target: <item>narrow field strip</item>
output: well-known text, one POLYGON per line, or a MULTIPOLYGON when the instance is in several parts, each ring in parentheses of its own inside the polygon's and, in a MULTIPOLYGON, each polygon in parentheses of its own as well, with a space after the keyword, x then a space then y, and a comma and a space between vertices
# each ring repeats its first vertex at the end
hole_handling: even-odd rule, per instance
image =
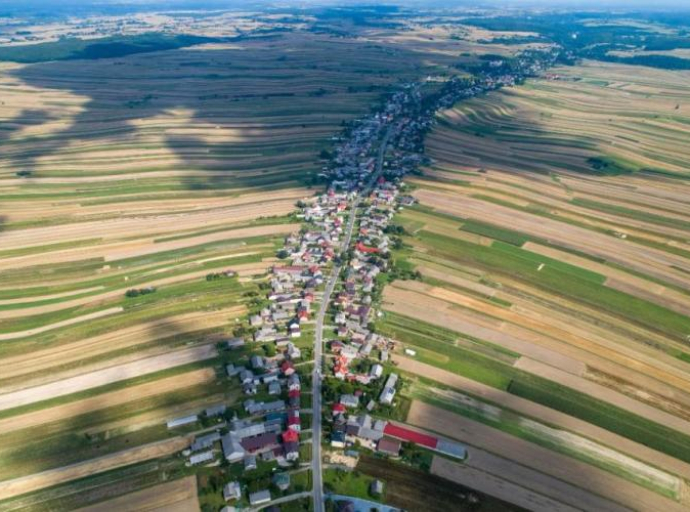
POLYGON ((100 318, 124 311, 123 307, 114 307, 108 309, 77 317, 36 328, 24 331, 0 334, 0 341, 12 340, 37 335, 51 330, 76 324, 100 318))
POLYGON ((12 480, 0 481, 0 500, 6 499, 80 478, 111 470, 116 468, 171 455, 187 447, 191 441, 191 436, 183 436, 141 446, 72 465, 46 471, 12 480))
POLYGON ((218 356, 214 345, 202 345, 165 354, 110 368, 106 368, 86 374, 35 387, 0 395, 0 411, 54 398, 85 390, 179 366, 212 358, 218 356))
POLYGON ((54 407, 7 418, 0 420, 0 435, 19 430, 64 420, 99 410, 124 404, 129 402, 159 395, 197 385, 212 382, 215 378, 215 371, 209 367, 185 373, 183 376, 174 376, 112 392, 54 407))

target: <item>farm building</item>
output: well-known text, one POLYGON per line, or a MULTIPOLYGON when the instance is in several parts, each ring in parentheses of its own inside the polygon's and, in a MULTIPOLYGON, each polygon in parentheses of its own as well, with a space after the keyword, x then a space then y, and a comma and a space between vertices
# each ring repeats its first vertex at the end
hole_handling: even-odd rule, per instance
POLYGON ((189 460, 191 465, 195 465, 202 464, 214 460, 214 455, 212 451, 206 451, 191 456, 189 460))
POLYGON ((271 495, 269 490, 262 490, 249 494, 249 501, 252 506, 260 505, 271 501, 271 495))
POLYGON ((397 457, 399 455, 401 447, 401 441, 399 440, 387 437, 384 437, 379 440, 377 448, 379 452, 383 453, 388 455, 397 457))
POLYGON ((198 415, 190 415, 183 417, 174 419, 167 422, 167 428, 170 429, 194 423, 198 421, 198 415))
POLYGON ((390 405, 392 402, 396 392, 395 388, 398 378, 397 374, 393 373, 389 375, 379 400, 382 404, 390 405))

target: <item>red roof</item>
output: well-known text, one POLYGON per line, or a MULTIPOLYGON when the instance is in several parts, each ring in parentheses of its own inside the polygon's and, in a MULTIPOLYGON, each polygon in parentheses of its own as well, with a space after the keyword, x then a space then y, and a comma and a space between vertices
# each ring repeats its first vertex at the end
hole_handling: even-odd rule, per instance
POLYGON ((296 389, 295 390, 291 390, 288 392, 288 396, 291 398, 296 397, 300 397, 300 390, 296 389))
POLYGON ((300 420, 299 416, 291 416, 289 417, 288 418, 288 425, 298 425, 300 424, 300 420))
POLYGON ((333 412, 338 413, 344 412, 346 411, 346 407, 343 404, 339 403, 335 403, 332 408, 333 410, 333 412))
POLYGON ((388 423, 384 429, 384 433, 389 436, 394 437, 417 444, 431 448, 436 448, 438 442, 437 438, 399 426, 388 423))
POLYGON ((284 443, 297 442, 299 441, 299 434, 294 430, 288 430, 282 434, 282 438, 284 443))
POLYGON ((357 250, 361 252, 368 253, 377 253, 381 251, 377 248, 374 248, 365 246, 362 242, 358 242, 356 246, 357 250))

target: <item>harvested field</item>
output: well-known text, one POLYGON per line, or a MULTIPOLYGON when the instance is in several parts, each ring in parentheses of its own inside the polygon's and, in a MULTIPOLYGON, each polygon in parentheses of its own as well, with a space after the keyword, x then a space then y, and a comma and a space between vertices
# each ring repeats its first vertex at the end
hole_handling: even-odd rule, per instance
MULTIPOLYGON (((578 488, 576 492, 570 486, 569 503, 575 505, 589 495, 593 497, 599 496, 632 509, 682 511, 684 506, 589 465, 576 461, 486 426, 436 407, 414 400, 407 420, 412 424, 453 438, 484 450, 490 451, 509 461, 515 471, 520 464, 529 469, 529 473, 522 476, 524 486, 531 482, 536 484, 532 470, 542 473, 553 480, 544 488, 552 488, 560 480, 578 488)), ((493 472, 508 478, 511 472, 499 467, 494 467, 493 472)), ((491 466, 490 461, 482 460, 479 466, 486 471, 491 466)), ((471 449, 467 464, 474 464, 471 449)), ((602 510, 596 507, 591 510, 602 510)))
POLYGON ((104 512, 110 510, 125 510, 133 512, 199 512, 199 507, 197 497, 197 484, 195 476, 189 476, 178 480, 158 485, 104 502, 79 509, 79 512, 104 512))
POLYGON ((190 441, 189 437, 178 437, 127 450, 84 462, 16 479, 0 482, 0 500, 9 498, 94 474, 111 470, 120 467, 170 455, 187 447, 190 441))
POLYGON ((65 395, 108 384, 175 367, 216 357, 217 353, 214 345, 202 345, 202 346, 181 350, 111 368, 106 368, 86 374, 32 388, 25 389, 0 395, 0 410, 5 410, 65 395))

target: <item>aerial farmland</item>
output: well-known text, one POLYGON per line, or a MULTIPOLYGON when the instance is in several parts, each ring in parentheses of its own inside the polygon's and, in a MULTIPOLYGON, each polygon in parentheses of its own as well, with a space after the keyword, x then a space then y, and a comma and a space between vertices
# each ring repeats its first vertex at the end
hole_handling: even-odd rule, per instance
POLYGON ((284 6, 170 11, 146 5, 46 14, 18 4, 0 23, 0 510, 173 510, 177 511, 290 510, 682 511, 690 508, 690 112, 687 15, 670 20, 661 13, 482 11, 404 6, 284 6))

